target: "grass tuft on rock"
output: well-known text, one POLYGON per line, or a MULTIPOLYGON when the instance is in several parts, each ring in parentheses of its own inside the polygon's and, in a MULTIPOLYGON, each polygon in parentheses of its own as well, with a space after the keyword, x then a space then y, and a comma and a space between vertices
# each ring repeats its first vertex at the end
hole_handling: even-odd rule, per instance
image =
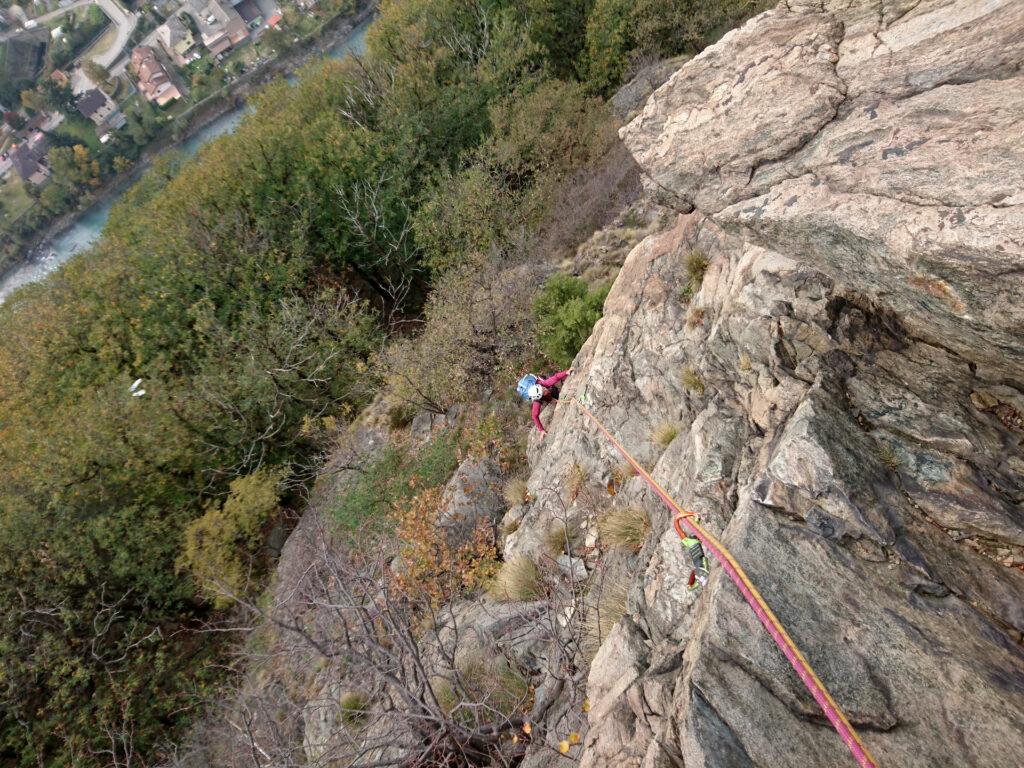
POLYGON ((637 475, 637 472, 633 465, 627 462, 622 462, 614 467, 611 471, 611 479, 618 485, 622 485, 631 478, 637 475))
POLYGON ((585 613, 583 625, 582 649, 587 662, 592 662, 602 644, 614 627, 626 615, 629 578, 628 573, 615 571, 606 574, 604 579, 592 588, 585 601, 585 613))
POLYGON ((501 528, 502 534, 507 537, 519 530, 522 521, 521 518, 516 517, 514 518, 510 518, 503 520, 501 528))
POLYGON ((504 656, 476 653, 457 662, 457 669, 444 676, 436 676, 431 682, 431 687, 440 707, 457 721, 465 725, 471 725, 483 715, 481 709, 499 713, 505 718, 510 718, 527 708, 531 702, 531 691, 528 681, 504 656))
POLYGON ((540 571, 530 558, 522 554, 517 554, 504 562, 489 587, 488 591, 492 598, 500 602, 532 601, 544 598, 544 586, 540 571))
POLYGON ((630 208, 623 216, 621 220, 623 228, 634 229, 642 229, 647 225, 647 221, 644 215, 640 211, 635 208, 630 208))
POLYGON ((642 546, 651 528, 650 518, 646 510, 640 507, 611 507, 598 518, 597 525, 601 541, 607 546, 635 551, 642 546))
POLYGON ((705 391, 705 385, 703 380, 694 368, 690 367, 685 367, 680 374, 680 381, 683 387, 688 390, 694 392, 698 395, 702 396, 705 391))
POLYGON ((505 484, 503 493, 505 502, 512 508, 530 502, 530 496, 526 479, 520 477, 511 479, 505 484))
POLYGON ((702 281, 710 262, 707 256, 702 252, 698 250, 692 250, 685 256, 685 267, 686 273, 690 281, 698 284, 702 281))
POLYGON ((678 423, 668 421, 664 421, 657 425, 651 433, 651 439, 662 448, 667 448, 675 439, 678 435, 680 430, 678 423))
POLYGON ((571 550, 575 543, 577 538, 575 534, 563 520, 554 520, 545 532, 544 541, 546 546, 546 550, 553 558, 569 550, 571 550))
POLYGON ((897 450, 891 445, 884 443, 877 448, 877 454, 882 464, 891 471, 898 471, 902 465, 902 460, 897 450))
POLYGON ((687 280, 679 292, 683 301, 689 301, 700 289, 706 271, 710 263, 708 257, 699 250, 692 250, 685 256, 684 265, 687 280))
POLYGON ((587 478, 582 466, 577 463, 572 466, 566 479, 565 486, 567 492, 570 500, 575 499, 584 488, 587 478))
POLYGON ((357 691, 349 691, 342 694, 339 700, 342 720, 349 726, 357 726, 362 724, 368 717, 370 704, 369 697, 364 693, 357 691))

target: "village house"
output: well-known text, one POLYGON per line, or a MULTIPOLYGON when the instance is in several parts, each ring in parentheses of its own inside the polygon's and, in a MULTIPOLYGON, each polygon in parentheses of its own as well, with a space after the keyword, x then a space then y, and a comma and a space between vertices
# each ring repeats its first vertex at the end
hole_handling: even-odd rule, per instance
POLYGON ((161 46, 173 63, 179 66, 183 66, 200 55, 194 50, 195 42, 191 29, 177 16, 171 15, 167 21, 156 29, 156 36, 161 46))
POLYGON ((23 182, 30 183, 37 186, 43 184, 49 177, 51 172, 46 163, 46 153, 48 149, 48 142, 43 132, 37 132, 29 138, 11 150, 10 159, 15 170, 23 182))
POLYGON ((79 96, 76 102, 76 106, 81 115, 89 119, 97 126, 97 133, 103 138, 110 129, 117 129, 123 127, 126 122, 126 118, 119 110, 116 104, 99 89, 90 89, 79 96))
POLYGON ((263 24, 263 16, 261 10, 254 0, 240 0, 234 7, 246 24, 249 29, 256 30, 263 24))
POLYGON ((249 30, 239 13, 231 6, 217 0, 189 0, 182 8, 194 18, 199 29, 203 43, 214 57, 224 53, 232 47, 247 39, 249 30))
POLYGON ((0 77, 8 78, 10 82, 34 79, 43 67, 46 53, 49 45, 50 33, 45 27, 35 29, 26 29, 9 37, 0 56, 0 77))
POLYGON ((158 59, 155 50, 148 46, 138 46, 131 53, 131 69, 137 76, 139 90, 145 99, 158 105, 163 106, 172 101, 181 98, 182 95, 171 79, 169 72, 158 59))
POLYGON ((283 20, 283 16, 279 8, 275 7, 270 16, 265 19, 265 26, 268 28, 279 28, 283 20))

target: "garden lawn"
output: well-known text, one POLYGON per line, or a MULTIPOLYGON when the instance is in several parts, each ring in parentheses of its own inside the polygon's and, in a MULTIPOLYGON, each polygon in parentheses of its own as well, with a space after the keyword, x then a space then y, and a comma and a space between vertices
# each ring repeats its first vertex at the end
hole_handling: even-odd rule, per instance
POLYGON ((28 195, 20 178, 12 171, 6 181, 0 187, 0 203, 2 203, 2 212, 0 212, 0 222, 6 225, 22 216, 33 204, 32 198, 28 195))
POLYGON ((116 25, 111 23, 101 37, 97 40, 95 44, 81 54, 83 59, 94 59, 107 53, 116 42, 118 37, 118 30, 116 25))
POLYGON ((78 116, 69 116, 53 131, 59 134, 65 134, 72 137, 85 146, 92 150, 97 151, 101 148, 101 143, 96 133, 94 123, 78 116))

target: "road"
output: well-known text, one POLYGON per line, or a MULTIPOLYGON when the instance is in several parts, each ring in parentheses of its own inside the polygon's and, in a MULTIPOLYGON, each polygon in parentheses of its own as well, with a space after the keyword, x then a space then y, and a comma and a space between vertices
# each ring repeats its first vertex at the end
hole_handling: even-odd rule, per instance
MULTIPOLYGON (((44 24, 49 21, 61 17, 74 9, 92 5, 98 5, 117 28, 117 37, 115 43, 104 53, 94 58, 97 63, 109 68, 120 56, 138 22, 139 13, 129 13, 113 0, 77 0, 63 8, 35 17, 36 24, 44 24)), ((0 41, 4 40, 21 30, 10 30, 0 35, 0 41)))
POLYGON ((127 12, 113 0, 94 0, 117 27, 117 37, 115 43, 104 53, 94 57, 94 61, 108 68, 118 59, 133 33, 138 22, 139 14, 127 12))

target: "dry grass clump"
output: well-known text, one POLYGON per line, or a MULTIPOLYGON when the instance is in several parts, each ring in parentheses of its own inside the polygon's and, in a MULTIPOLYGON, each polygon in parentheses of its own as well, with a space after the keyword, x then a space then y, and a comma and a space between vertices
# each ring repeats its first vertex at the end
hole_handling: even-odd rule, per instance
POLYGON ((703 380, 693 367, 685 367, 680 374, 680 380, 683 387, 688 390, 694 392, 699 395, 703 395, 705 390, 705 385, 703 380))
POLYGON ((531 693, 528 681, 505 657, 498 654, 489 656, 475 654, 457 663, 458 669, 445 676, 437 676, 430 683, 438 703, 445 712, 462 724, 470 724, 482 715, 481 708, 485 708, 492 713, 483 717, 492 718, 495 711, 508 718, 526 709, 530 704, 531 693))
POLYGON ((508 518, 502 522, 501 532, 505 536, 509 536, 516 532, 520 527, 522 522, 521 518, 508 518))
POLYGON ((342 694, 339 700, 342 720, 348 725, 353 726, 362 724, 366 719, 369 713, 370 701, 367 695, 358 691, 349 691, 342 694))
POLYGON ((678 435, 680 430, 678 424, 670 421, 664 421, 657 425, 651 433, 651 439, 657 444, 663 448, 667 448, 678 435))
POLYGON ((680 291, 681 297, 684 301, 688 301, 693 295, 699 291, 705 273, 710 263, 708 257, 698 250, 692 250, 685 256, 684 265, 687 279, 680 291))
POLYGON ((511 507, 527 503, 531 500, 526 479, 519 477, 510 479, 505 485, 503 493, 506 503, 511 507))
POLYGON ((473 698, 508 717, 523 709, 528 702, 530 695, 529 683, 521 673, 513 667, 505 657, 500 655, 486 656, 480 655, 460 665, 460 674, 463 685, 473 698))
POLYGON ((618 485, 624 484, 629 479, 637 475, 637 472, 633 465, 627 462, 622 462, 614 467, 611 472, 611 479, 618 485))
POLYGON ((601 541, 608 546, 634 550, 638 550, 643 544, 651 527, 649 515, 645 509, 638 507, 611 507, 598 518, 597 525, 601 541))
POLYGON ((603 580, 590 591, 585 602, 585 613, 583 625, 582 649, 588 663, 594 659, 602 643, 626 613, 629 582, 628 573, 618 572, 613 575, 607 574, 603 580))
POLYGON ((898 471, 902 465, 901 457, 895 448, 888 444, 884 443, 878 446, 877 454, 883 465, 887 467, 890 471, 898 471))
POLYGON ((564 552, 569 551, 574 547, 579 538, 579 530, 569 527, 564 520, 554 520, 545 532, 544 538, 545 548, 552 557, 556 557, 564 552))
POLYGON ((489 586, 488 591, 492 598, 500 602, 528 601, 540 599, 544 596, 544 589, 542 577, 539 570, 530 558, 522 554, 518 554, 503 563, 489 586))

